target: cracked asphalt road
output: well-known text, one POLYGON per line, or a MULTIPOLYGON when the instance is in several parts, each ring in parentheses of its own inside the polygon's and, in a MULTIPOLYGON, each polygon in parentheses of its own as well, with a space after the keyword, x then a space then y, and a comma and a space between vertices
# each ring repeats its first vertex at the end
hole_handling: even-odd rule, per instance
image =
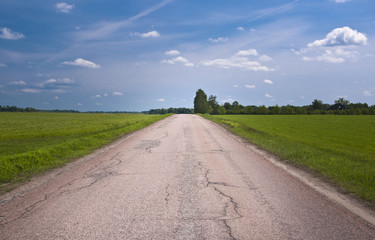
POLYGON ((61 169, 57 169, 2 197, 0 204, 0 239, 375 239, 375 231, 374 226, 327 198, 271 162, 219 126, 195 115, 173 115, 61 169))

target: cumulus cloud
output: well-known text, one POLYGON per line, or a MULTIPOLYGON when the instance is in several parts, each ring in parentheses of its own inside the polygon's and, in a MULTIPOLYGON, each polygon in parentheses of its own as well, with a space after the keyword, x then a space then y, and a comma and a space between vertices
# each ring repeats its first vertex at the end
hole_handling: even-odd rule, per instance
POLYGON ((273 61, 273 58, 270 57, 266 55, 263 55, 259 57, 258 60, 262 62, 266 62, 273 61))
POLYGON ((244 31, 245 29, 241 26, 240 26, 236 28, 238 29, 236 30, 240 31, 244 31))
POLYGON ((91 68, 95 69, 100 68, 100 65, 96 64, 95 63, 88 60, 87 60, 80 58, 75 59, 77 60, 71 61, 64 61, 62 64, 75 66, 91 68))
POLYGON ((257 86, 253 85, 246 84, 245 87, 246 88, 252 89, 256 87, 257 86))
POLYGON ((274 96, 269 95, 271 94, 266 93, 264 96, 267 98, 272 98, 274 96))
POLYGON ((178 63, 183 64, 188 67, 192 67, 196 65, 195 64, 191 62, 187 59, 181 56, 178 56, 178 57, 170 59, 160 61, 163 63, 172 64, 176 64, 178 63))
POLYGON ((365 34, 359 32, 348 27, 343 27, 341 28, 337 28, 328 33, 324 39, 316 40, 313 42, 308 44, 306 49, 305 47, 299 51, 292 50, 298 55, 302 56, 302 60, 307 61, 321 61, 331 63, 342 63, 348 60, 356 61, 360 56, 360 52, 353 50, 367 44, 367 38, 365 34))
POLYGON ((170 56, 174 56, 181 55, 181 53, 177 50, 168 50, 170 51, 166 51, 165 54, 170 56))
POLYGON ((120 92, 113 92, 113 95, 118 96, 122 96, 124 94, 120 92))
POLYGON ((227 102, 232 103, 235 101, 231 96, 227 96, 227 98, 222 100, 221 102, 223 103, 227 102))
POLYGON ((70 5, 64 2, 60 2, 62 3, 57 3, 56 5, 56 9, 60 12, 64 13, 68 13, 73 9, 75 5, 74 4, 70 5))
POLYGON ((137 32, 133 34, 136 36, 138 36, 142 38, 153 38, 160 37, 160 33, 156 31, 151 31, 149 32, 145 33, 141 33, 137 32))
POLYGON ((264 83, 270 84, 274 84, 272 83, 274 82, 268 79, 266 79, 265 78, 264 83))
POLYGON ((228 41, 228 38, 219 37, 215 39, 211 38, 209 38, 209 41, 215 43, 220 43, 228 41))
POLYGON ((373 94, 369 91, 365 90, 367 91, 364 91, 363 95, 366 96, 373 96, 373 94))
POLYGON ((324 46, 328 47, 333 46, 343 46, 362 45, 366 45, 367 43, 367 39, 366 35, 350 28, 351 27, 344 27, 340 28, 337 28, 328 33, 324 39, 314 41, 314 42, 308 44, 308 47, 320 47, 324 46))
POLYGON ((22 81, 14 81, 9 83, 11 85, 26 85, 26 82, 22 81))
POLYGON ((12 40, 16 40, 21 39, 26 37, 21 33, 12 31, 11 29, 5 27, 1 27, 3 28, 0 28, 0 37, 1 39, 12 40))
POLYGON ((329 49, 324 49, 322 53, 320 50, 320 55, 311 57, 307 56, 303 56, 302 60, 307 61, 321 61, 331 63, 342 63, 349 59, 354 60, 356 60, 359 56, 359 52, 355 51, 350 51, 340 48, 335 48, 331 50, 329 49))
POLYGON ((165 99, 161 98, 155 100, 158 102, 165 102, 165 99))
POLYGON ((68 78, 64 78, 60 79, 51 78, 49 79, 34 86, 41 91, 53 92, 58 93, 64 93, 68 89, 75 85, 75 84, 74 80, 68 78))
POLYGON ((236 53, 236 56, 258 56, 257 50, 255 49, 250 49, 248 50, 241 50, 236 53))
POLYGON ((249 59, 250 56, 254 56, 258 55, 257 51, 254 49, 250 49, 248 50, 243 50, 239 51, 234 55, 228 58, 222 58, 211 60, 203 61, 202 64, 206 66, 213 66, 226 69, 235 68, 239 68, 252 71, 274 71, 274 69, 268 67, 261 64, 260 62, 252 60, 249 59))

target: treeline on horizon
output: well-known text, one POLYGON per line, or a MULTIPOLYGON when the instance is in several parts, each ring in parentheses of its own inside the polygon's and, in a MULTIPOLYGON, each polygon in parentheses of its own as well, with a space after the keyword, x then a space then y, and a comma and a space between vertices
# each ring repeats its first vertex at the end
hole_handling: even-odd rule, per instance
POLYGON ((210 114, 214 115, 237 114, 246 114, 273 115, 316 114, 354 115, 375 115, 375 105, 370 106, 366 103, 351 103, 347 100, 341 97, 332 104, 326 104, 319 100, 315 99, 311 105, 301 106, 295 106, 291 105, 281 106, 276 105, 267 107, 265 105, 257 106, 254 105, 244 106, 235 101, 232 103, 226 102, 221 105, 216 101, 217 96, 211 95, 207 98, 206 93, 201 89, 197 89, 196 96, 194 99, 194 113, 210 114))

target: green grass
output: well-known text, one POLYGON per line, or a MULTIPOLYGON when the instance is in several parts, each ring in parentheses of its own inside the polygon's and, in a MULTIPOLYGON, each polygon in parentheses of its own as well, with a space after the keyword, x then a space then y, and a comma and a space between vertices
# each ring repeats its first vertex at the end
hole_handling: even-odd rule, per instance
POLYGON ((375 202, 375 116, 349 116, 327 115, 295 115, 291 116, 283 115, 222 115, 218 116, 202 115, 202 116, 215 122, 229 126, 232 132, 243 137, 262 148, 275 154, 281 158, 289 160, 299 166, 308 168, 339 186, 346 191, 354 194, 368 201, 374 206, 375 202))
POLYGON ((39 174, 49 169, 61 166, 73 159, 83 156, 120 137, 125 134, 141 129, 169 115, 115 114, 63 113, 3 113, 0 113, 0 178, 1 188, 7 187, 8 183, 21 182, 26 180, 35 174, 39 174))

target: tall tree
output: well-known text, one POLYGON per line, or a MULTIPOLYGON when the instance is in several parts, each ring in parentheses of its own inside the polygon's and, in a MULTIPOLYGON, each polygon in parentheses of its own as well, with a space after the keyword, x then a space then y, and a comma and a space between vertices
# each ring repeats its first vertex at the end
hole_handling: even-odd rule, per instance
POLYGON ((209 107, 207 100, 207 96, 203 90, 202 89, 198 89, 196 93, 196 95, 194 99, 194 109, 195 113, 201 113, 203 114, 208 112, 208 105, 209 107))
POLYGON ((219 114, 219 105, 217 101, 216 100, 217 97, 214 95, 210 95, 208 99, 208 103, 211 108, 212 108, 212 112, 209 114, 219 114))

